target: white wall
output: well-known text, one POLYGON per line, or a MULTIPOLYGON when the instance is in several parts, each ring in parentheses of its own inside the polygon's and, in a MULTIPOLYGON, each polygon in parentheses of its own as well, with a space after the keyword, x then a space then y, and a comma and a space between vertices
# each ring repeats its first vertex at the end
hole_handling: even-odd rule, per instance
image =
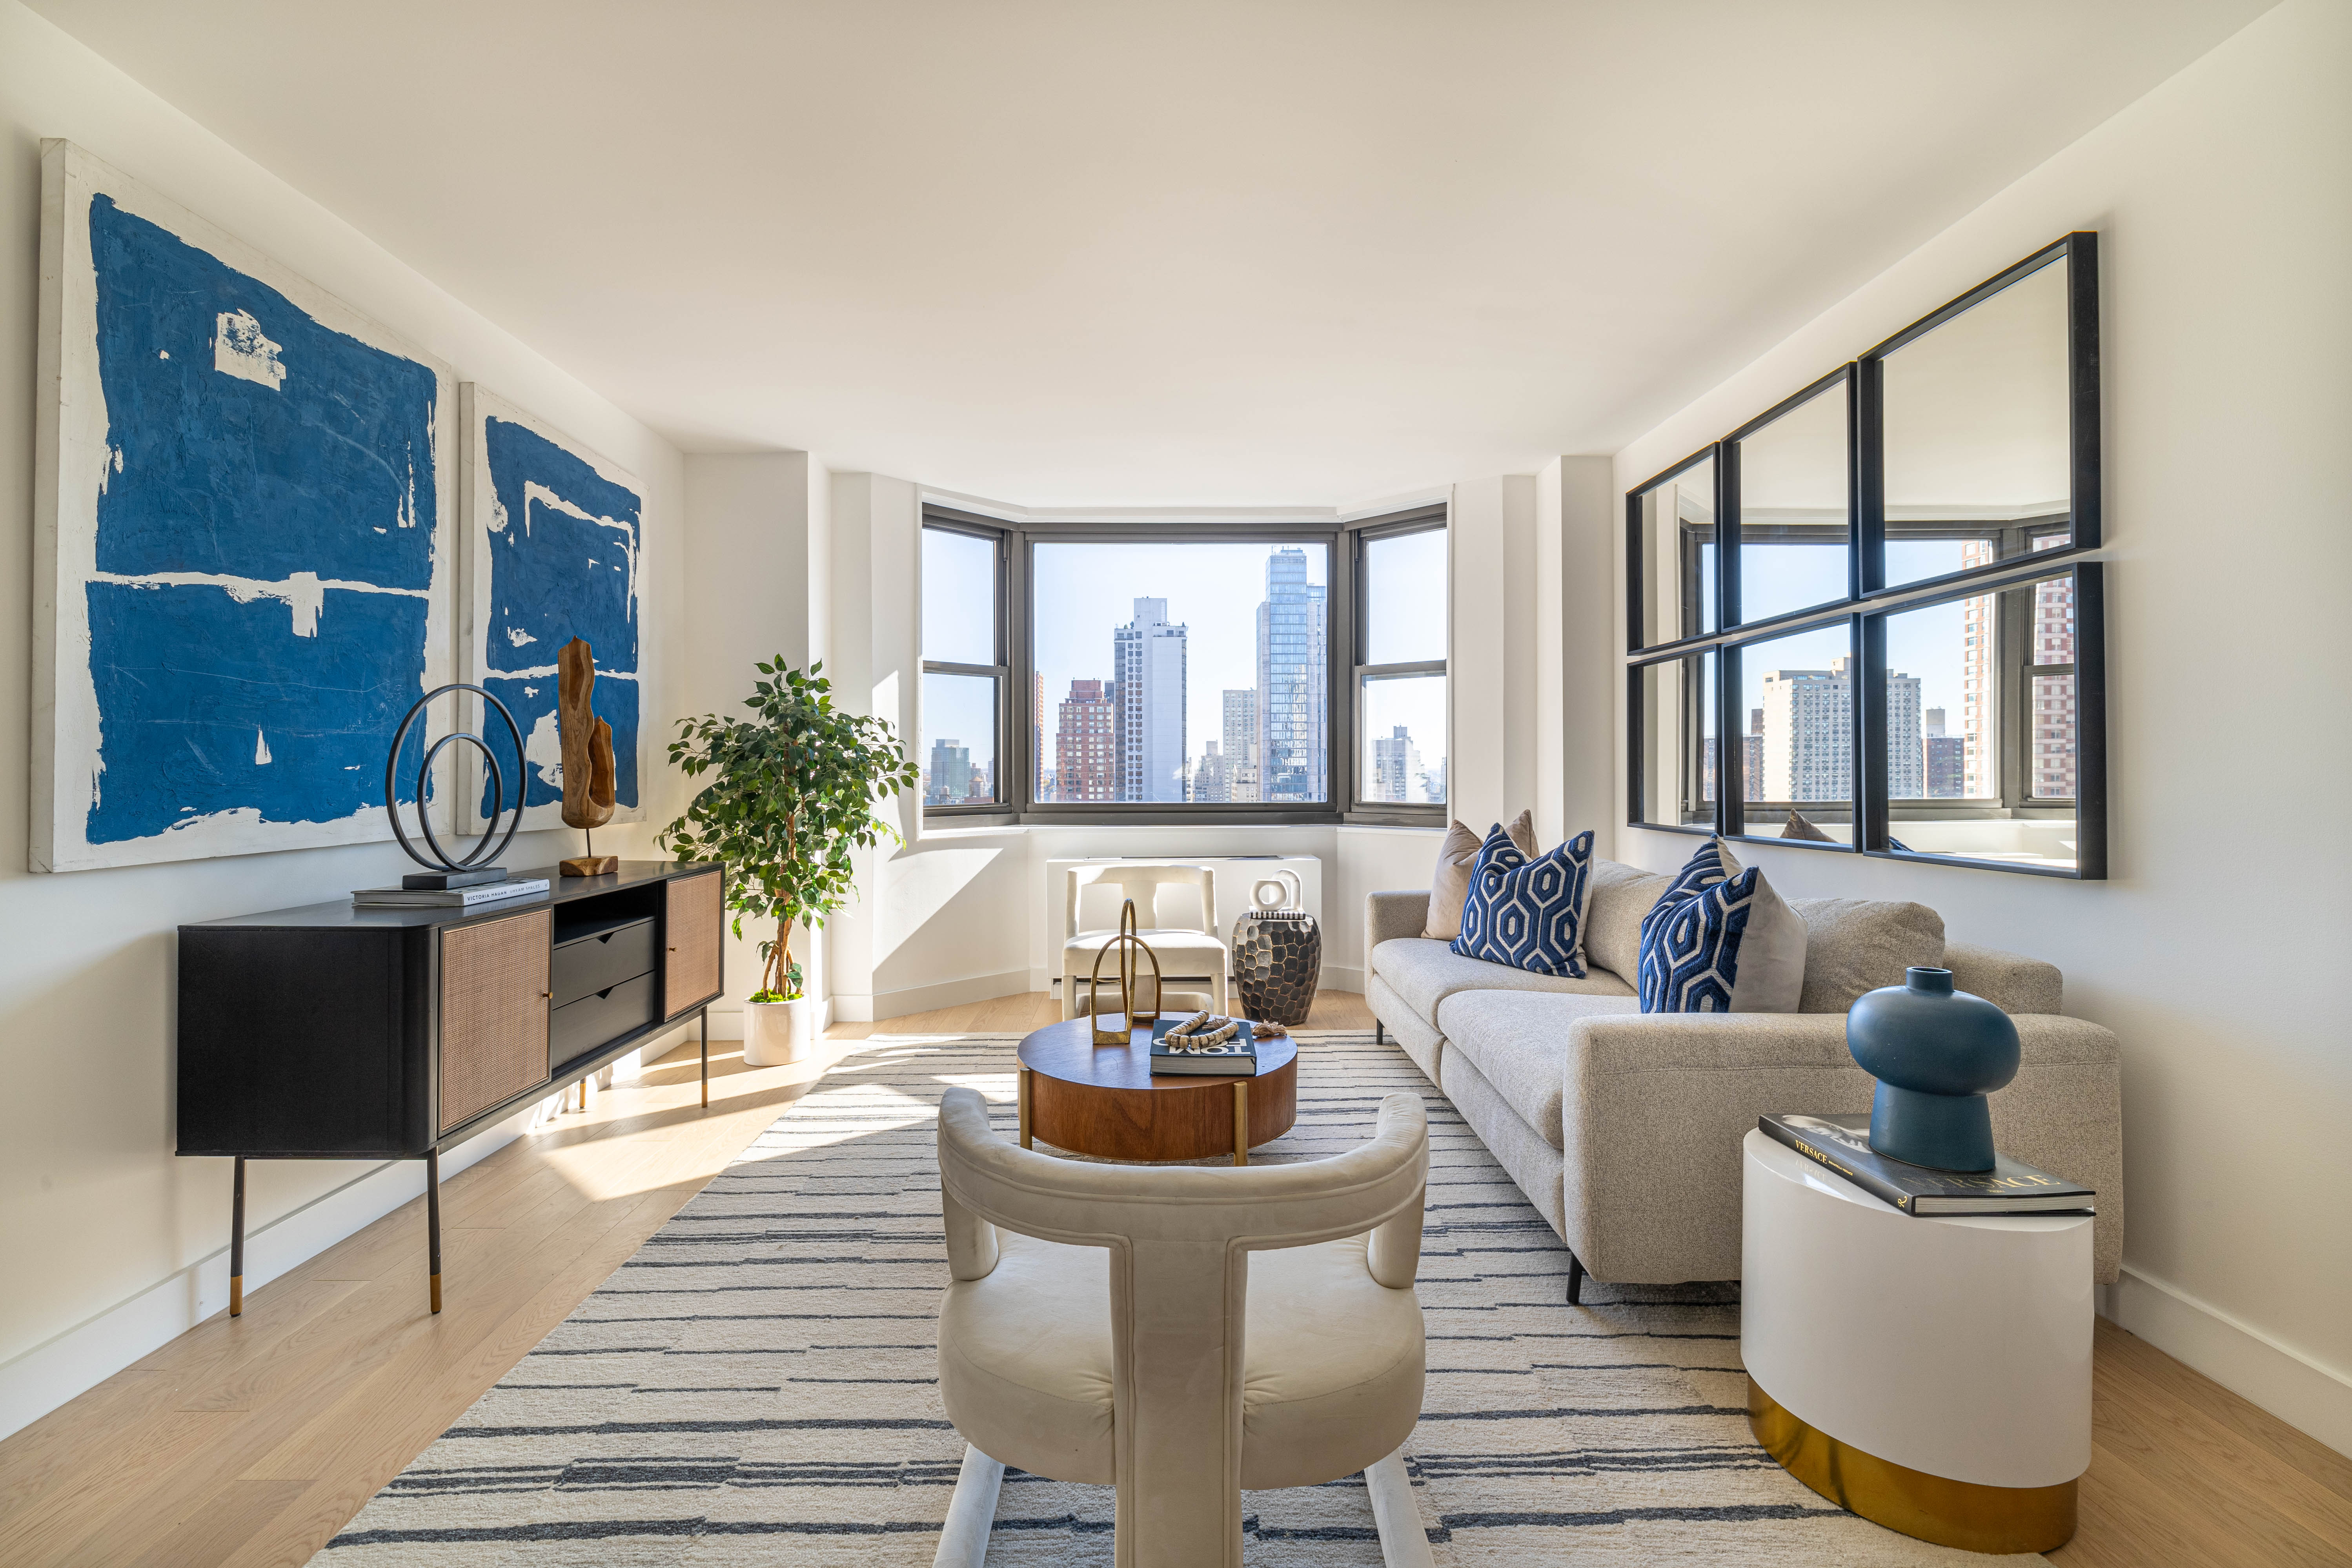
MULTIPOLYGON (((743 454, 693 454, 683 459, 687 601, 682 636, 685 672, 681 684, 686 713, 743 719, 760 662, 782 656, 790 666, 803 668, 826 658, 825 630, 833 624, 830 584, 833 557, 831 475, 804 451, 743 454)), ((713 1038, 743 1038, 742 998, 756 988, 761 967, 758 943, 774 936, 772 925, 746 920, 743 937, 724 939, 725 994, 709 1014, 713 1038)), ((813 996, 826 997, 826 966, 818 934, 804 930, 795 934, 791 950, 814 983, 813 996)), ((661 736, 665 748, 675 728, 661 736)))
MULTIPOLYGON (((2344 480, 2352 366, 2352 10, 2337 0, 2288 0, 1617 456, 1621 491, 2007 264, 2074 227, 2102 233, 2113 879, 2102 885, 1763 849, 1756 857, 1786 892, 1917 899, 1942 910, 1952 936, 2038 954, 2065 969, 2069 1011, 2115 1028, 2125 1047, 2126 1274, 2107 1305, 2124 1325, 2336 1447, 2352 1453, 2352 1037, 2340 998, 2352 922, 2343 898, 2352 857, 2331 819, 2352 768, 2352 687, 2344 664, 2341 597, 2352 574, 2352 492, 2344 480)), ((1688 839, 1621 827, 1620 855, 1664 870, 1689 853, 1688 839)), ((1612 729, 1622 780, 1622 710, 1612 729)))
MULTIPOLYGON (((0 1300, 0 1434, 16 1428, 225 1306, 231 1163, 174 1158, 172 1005, 177 924, 326 900, 384 880, 404 864, 395 845, 368 846, 50 876, 26 872, 35 358, 40 138, 67 137, 279 260, 636 473, 646 491, 647 728, 657 738, 679 710, 680 458, 664 441, 14 1, 0 0, 0 115, 8 141, 0 175, 0 1255, 8 1260, 0 1300)), ((250 1168, 248 1286, 256 1286, 421 1191, 421 1166, 265 1161, 250 1168)), ((649 769, 649 824, 614 830, 613 848, 648 854, 652 828, 677 809, 669 770, 649 769)), ((570 852, 574 835, 519 837, 507 864, 544 864, 570 852)), ((444 1170, 454 1170, 512 1135, 512 1125, 470 1142, 444 1170)))

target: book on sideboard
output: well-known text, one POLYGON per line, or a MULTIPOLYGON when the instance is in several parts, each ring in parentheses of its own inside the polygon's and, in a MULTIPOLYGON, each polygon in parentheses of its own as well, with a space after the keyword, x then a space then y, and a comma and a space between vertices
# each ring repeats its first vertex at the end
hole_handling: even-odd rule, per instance
POLYGON ((1758 1121, 1762 1132, 1905 1214, 1920 1216, 2084 1213, 2094 1210, 2095 1191, 1999 1154, 1993 1171, 1979 1173, 1941 1171, 1895 1160, 1870 1148, 1868 1115, 1762 1115, 1758 1121))
POLYGON ((509 900, 545 896, 550 885, 545 878, 518 879, 441 889, 398 888, 358 889, 352 894, 354 906, 394 908, 444 908, 470 909, 509 900))

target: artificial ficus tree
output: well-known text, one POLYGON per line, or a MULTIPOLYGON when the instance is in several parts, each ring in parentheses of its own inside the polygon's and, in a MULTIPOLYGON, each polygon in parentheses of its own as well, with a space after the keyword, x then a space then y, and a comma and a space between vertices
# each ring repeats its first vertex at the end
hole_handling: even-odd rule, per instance
POLYGON ((760 663, 748 720, 709 715, 682 721, 669 759, 690 777, 710 776, 682 815, 661 832, 658 842, 683 858, 725 863, 733 932, 740 940, 745 917, 777 921, 776 937, 761 943, 761 978, 752 1003, 794 1000, 802 994, 802 972, 790 949, 793 928, 804 920, 815 926, 846 900, 854 886, 853 851, 901 837, 876 813, 879 802, 916 784, 919 772, 886 721, 837 709, 819 662, 799 671, 779 658, 760 663))

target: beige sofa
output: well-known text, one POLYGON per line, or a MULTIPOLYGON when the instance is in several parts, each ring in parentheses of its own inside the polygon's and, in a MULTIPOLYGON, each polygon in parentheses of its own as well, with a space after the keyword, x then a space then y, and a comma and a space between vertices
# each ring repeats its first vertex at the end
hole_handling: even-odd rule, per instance
POLYGON ((2098 1280, 2116 1280, 2123 1238, 2119 1047, 2108 1029, 2060 1015, 2062 977, 2053 965, 1996 950, 1945 941, 1941 918, 1923 905, 1835 900, 1790 900, 1809 928, 1801 1010, 1794 1014, 1641 1015, 1635 993, 1640 921, 1671 879, 1597 860, 1585 929, 1589 974, 1582 979, 1546 976, 1462 957, 1443 942, 1424 939, 1427 891, 1370 894, 1366 995, 1378 1022, 1442 1090, 1571 1249, 1571 1293, 1581 1272, 1609 1282, 1658 1283, 1738 1278, 1741 1271, 1741 1139, 1764 1112, 1867 1113, 1874 1087, 1845 1047, 1845 1009, 1866 989, 1902 983, 1907 964, 1948 966, 1958 988, 1990 999, 2015 1017, 2023 1059, 2015 1080, 1990 1098, 1996 1139, 2003 1153, 2097 1189, 2095 1254, 2098 1280))

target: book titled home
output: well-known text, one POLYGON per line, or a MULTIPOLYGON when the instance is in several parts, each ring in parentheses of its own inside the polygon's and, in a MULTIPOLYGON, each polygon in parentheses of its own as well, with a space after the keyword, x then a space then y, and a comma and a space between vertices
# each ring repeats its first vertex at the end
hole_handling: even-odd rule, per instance
POLYGON ((1937 1170, 1892 1159, 1870 1148, 1868 1115, 1760 1115, 1759 1131, 1906 1214, 1916 1215, 1949 1215, 2091 1212, 2095 1191, 1998 1154, 1992 1172, 1969 1173, 1937 1170))

